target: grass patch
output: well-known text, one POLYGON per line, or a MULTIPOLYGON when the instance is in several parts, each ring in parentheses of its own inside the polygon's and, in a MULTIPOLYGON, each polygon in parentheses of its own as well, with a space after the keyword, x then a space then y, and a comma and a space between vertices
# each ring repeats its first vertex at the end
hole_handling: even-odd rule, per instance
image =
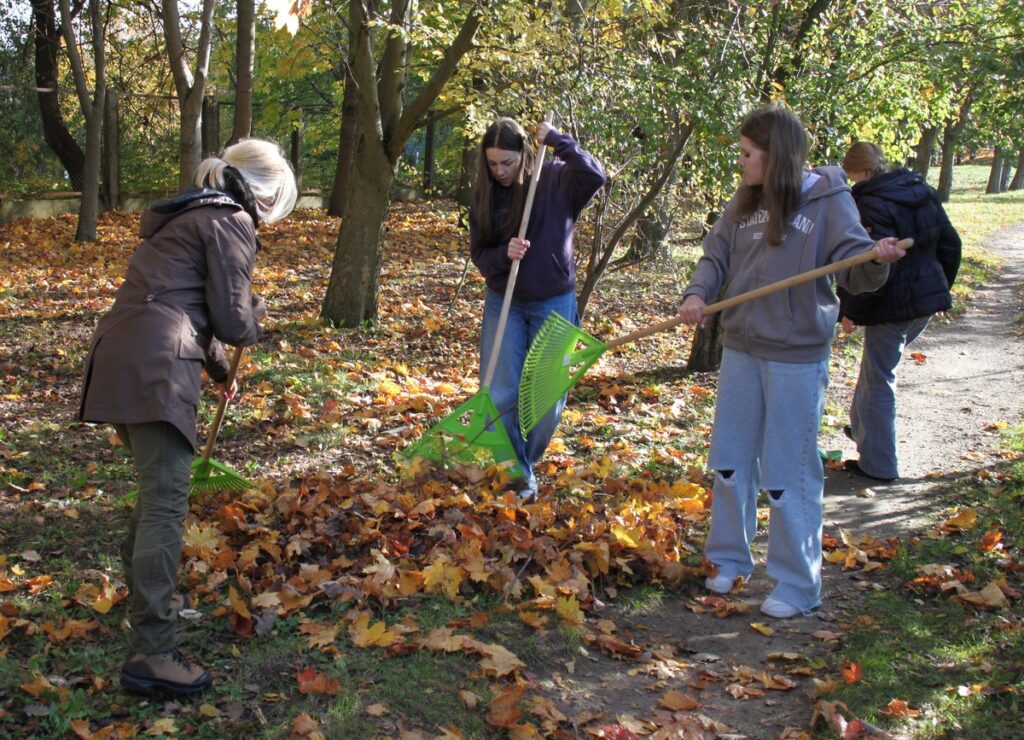
POLYGON ((994 475, 968 480, 950 491, 950 516, 969 510, 977 517, 972 525, 959 530, 941 524, 902 547, 883 581, 887 587, 867 600, 865 611, 855 623, 835 664, 856 663, 863 669, 861 681, 844 686, 828 698, 844 701, 855 716, 884 726, 894 722, 884 711, 892 699, 902 699, 921 715, 897 723, 898 731, 912 737, 1024 737, 1024 717, 1020 712, 1024 687, 1024 625, 1020 597, 1024 586, 1024 520, 1021 516, 1024 502, 1024 426, 1016 426, 1004 435, 1008 455, 1017 459, 994 475), (966 589, 975 593, 995 582, 1010 599, 1008 608, 982 609, 955 599, 948 580, 945 591, 922 575, 938 565, 953 571, 966 589))

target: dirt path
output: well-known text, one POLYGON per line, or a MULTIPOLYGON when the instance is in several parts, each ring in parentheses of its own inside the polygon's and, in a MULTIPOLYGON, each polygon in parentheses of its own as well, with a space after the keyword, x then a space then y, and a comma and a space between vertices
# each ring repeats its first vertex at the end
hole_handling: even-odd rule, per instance
MULTIPOLYGON (((699 584, 690 583, 676 595, 642 606, 611 605, 609 615, 626 637, 653 649, 649 663, 628 663, 611 660, 595 648, 587 648, 542 681, 570 718, 599 713, 606 724, 620 722, 636 730, 663 711, 658 702, 672 689, 695 698, 700 707, 685 714, 696 729, 699 714, 720 723, 711 732, 750 738, 777 738, 786 727, 806 728, 814 705, 812 679, 790 669, 808 664, 833 650, 822 633, 837 630, 847 614, 855 614, 862 594, 838 566, 825 564, 823 609, 811 617, 777 621, 761 616, 756 607, 770 589, 763 568, 764 531, 759 536, 761 563, 742 598, 750 607, 749 613, 718 617, 699 584), (799 684, 791 690, 768 690, 758 677, 785 676, 799 684), (762 689, 764 696, 733 698, 745 689, 762 689), (767 636, 752 626, 760 622, 775 630, 767 636), (795 662, 772 656, 784 653, 801 655, 795 662)), ((908 535, 933 512, 934 489, 949 479, 996 462, 998 437, 994 422, 1019 423, 1024 409, 1024 343, 1016 323, 1023 310, 1019 290, 1024 281, 1024 225, 995 234, 984 246, 1006 262, 993 284, 977 292, 966 314, 954 322, 932 325, 910 350, 925 355, 922 364, 908 357, 899 371, 897 435, 902 479, 896 484, 868 486, 866 481, 841 470, 828 470, 825 494, 825 532, 838 537, 838 526, 877 537, 908 535)), ((846 458, 857 455, 854 445, 839 432, 821 440, 825 449, 842 449, 846 458)), ((835 379, 829 401, 838 408, 847 409, 852 387, 835 379)))

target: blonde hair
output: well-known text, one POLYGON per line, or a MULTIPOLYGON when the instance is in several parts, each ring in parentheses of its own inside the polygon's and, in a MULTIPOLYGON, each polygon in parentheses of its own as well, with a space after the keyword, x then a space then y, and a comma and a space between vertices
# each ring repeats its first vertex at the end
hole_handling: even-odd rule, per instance
POLYGON ((288 161, 274 142, 252 138, 241 140, 225 149, 219 157, 210 157, 201 161, 193 182, 200 187, 208 187, 226 192, 236 198, 250 214, 254 210, 260 220, 270 223, 283 219, 291 212, 295 205, 298 193, 293 172, 288 161))
POLYGON ((867 171, 870 178, 886 172, 889 166, 882 150, 874 143, 863 141, 857 141, 848 149, 841 163, 842 168, 848 172, 867 171))

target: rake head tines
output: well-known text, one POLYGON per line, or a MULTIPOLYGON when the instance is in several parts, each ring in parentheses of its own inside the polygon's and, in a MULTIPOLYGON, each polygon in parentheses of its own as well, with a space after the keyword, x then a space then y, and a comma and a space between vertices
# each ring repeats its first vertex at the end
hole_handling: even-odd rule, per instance
POLYGON ((586 333, 557 313, 551 313, 535 336, 526 356, 520 383, 518 401, 518 411, 520 431, 524 438, 558 402, 562 397, 599 358, 607 350, 607 345, 586 333))
POLYGON ((192 493, 220 491, 241 491, 256 488, 254 484, 226 466, 208 458, 200 458, 193 462, 190 489, 192 493))

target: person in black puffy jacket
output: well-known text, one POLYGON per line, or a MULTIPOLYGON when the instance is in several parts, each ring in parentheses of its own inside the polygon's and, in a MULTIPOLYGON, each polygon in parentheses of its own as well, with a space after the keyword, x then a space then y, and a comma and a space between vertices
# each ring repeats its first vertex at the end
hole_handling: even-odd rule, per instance
POLYGON ((934 314, 948 310, 952 304, 950 289, 955 280, 961 260, 961 240, 942 207, 937 193, 920 175, 899 167, 890 171, 881 149, 871 142, 855 142, 847 152, 841 165, 853 183, 852 193, 866 229, 874 239, 890 236, 915 240, 906 257, 893 265, 885 285, 877 291, 852 295, 839 288, 844 329, 850 330, 853 324, 865 326, 862 360, 846 432, 857 444, 859 460, 847 460, 844 467, 851 472, 877 481, 892 482, 899 477, 895 438, 895 373, 906 348, 921 334, 934 314))

